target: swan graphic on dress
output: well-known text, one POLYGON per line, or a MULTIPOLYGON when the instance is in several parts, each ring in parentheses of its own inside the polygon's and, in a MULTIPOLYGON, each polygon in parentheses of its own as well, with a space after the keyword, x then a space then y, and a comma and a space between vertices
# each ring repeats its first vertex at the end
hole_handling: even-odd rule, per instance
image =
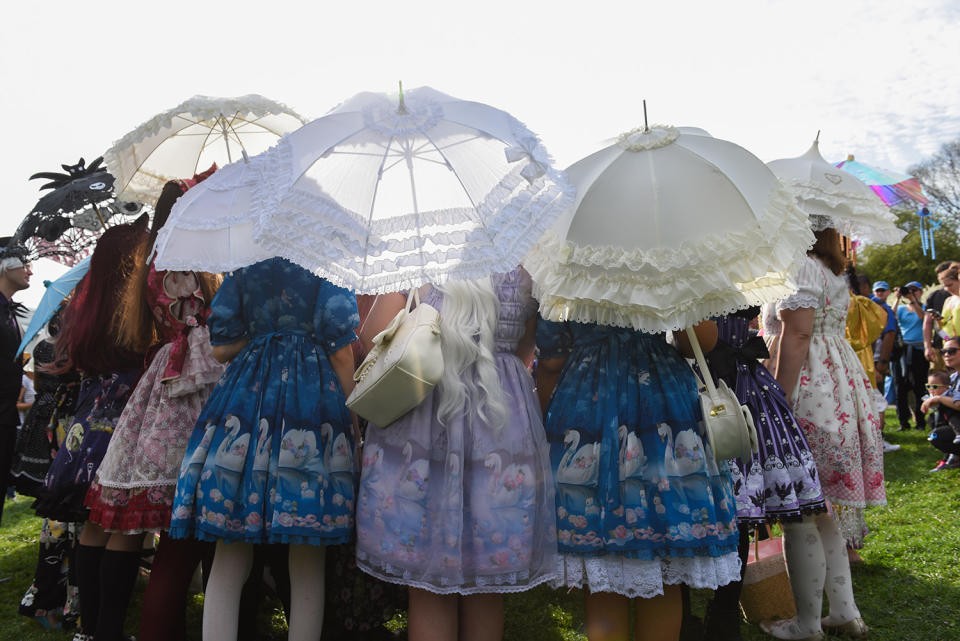
POLYGON ((250 433, 239 434, 241 427, 240 419, 234 415, 228 415, 224 423, 227 432, 220 444, 214 456, 214 474, 216 478, 217 488, 225 499, 235 500, 239 498, 240 483, 247 456, 250 437, 250 433))
POLYGON ((530 523, 530 515, 527 508, 533 503, 535 487, 532 469, 529 465, 510 462, 504 469, 503 464, 505 458, 511 458, 508 452, 494 452, 487 455, 484 460, 484 466, 490 477, 487 487, 486 498, 482 503, 473 505, 472 509, 482 517, 477 522, 480 536, 491 536, 495 531, 504 535, 520 534, 530 523))
POLYGON ((642 445, 636 433, 628 429, 626 425, 620 425, 618 432, 620 445, 619 454, 619 480, 623 481, 629 478, 642 476, 647 460, 642 445))
POLYGON ((692 428, 678 432, 674 441, 673 431, 668 423, 659 423, 658 434, 665 443, 664 462, 664 471, 670 488, 679 494, 678 505, 684 505, 696 500, 706 500, 710 490, 705 477, 696 474, 706 471, 705 452, 702 439, 692 428), (692 490, 693 496, 686 495, 692 490))
POLYGON ((207 459, 209 448, 216 430, 216 424, 212 422, 208 422, 205 427, 203 436, 192 452, 189 458, 185 457, 181 467, 180 477, 184 477, 183 487, 188 488, 190 493, 193 494, 199 480, 201 471, 207 459))
MULTIPOLYGON (((269 467, 272 439, 270 438, 269 421, 265 418, 261 418, 259 422, 257 443, 255 453, 252 469, 255 486, 261 495, 267 491, 266 481, 269 467)), ((281 432, 285 423, 281 421, 281 432)))
POLYGON ((391 485, 384 476, 382 463, 384 455, 383 449, 377 443, 371 443, 363 447, 361 464, 362 468, 360 500, 360 508, 366 508, 371 505, 375 506, 380 504, 386 496, 390 494, 391 485))
POLYGON ((323 423, 320 430, 322 439, 324 443, 323 464, 326 471, 330 476, 330 481, 334 487, 334 491, 346 497, 353 497, 354 467, 353 450, 346 432, 341 431, 334 439, 334 429, 331 423, 323 423))
POLYGON ((403 464, 397 477, 392 498, 388 497, 379 513, 387 529, 396 536, 400 545, 412 547, 426 526, 426 509, 425 504, 429 480, 429 460, 422 458, 413 459, 413 444, 407 440, 401 452, 403 464))
MULTIPOLYGON (((285 432, 281 440, 278 458, 279 495, 285 497, 299 495, 303 498, 313 499, 317 488, 311 487, 311 482, 322 477, 323 469, 322 453, 317 446, 317 433, 312 429, 292 429, 285 432)), ((324 498, 321 490, 319 501, 323 506, 324 498)))
POLYGON ((586 444, 578 448, 580 440, 580 433, 576 430, 570 429, 565 433, 563 442, 566 449, 560 461, 557 471, 557 482, 562 484, 583 485, 596 485, 598 477, 601 446, 600 442, 586 444))

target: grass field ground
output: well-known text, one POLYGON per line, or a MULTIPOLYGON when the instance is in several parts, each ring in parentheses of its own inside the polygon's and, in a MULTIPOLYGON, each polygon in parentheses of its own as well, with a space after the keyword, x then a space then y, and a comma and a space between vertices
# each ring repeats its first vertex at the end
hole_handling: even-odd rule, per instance
MULTIPOLYGON (((898 433, 890 431, 887 439, 900 444, 903 449, 885 456, 888 506, 867 511, 871 534, 862 553, 865 563, 853 567, 853 575, 858 603, 876 641, 954 641, 960 638, 960 621, 957 616, 960 599, 960 483, 957 470, 929 474, 938 457, 919 431, 898 433)), ((0 534, 0 577, 10 577, 0 585, 0 640, 33 641, 58 641, 71 639, 68 632, 46 629, 16 613, 20 598, 31 581, 37 556, 36 541, 41 523, 29 508, 29 498, 20 497, 8 507, 0 534)), ((583 618, 579 594, 540 588, 524 594, 507 596, 505 641, 581 641, 583 618)), ((271 641, 285 638, 285 626, 277 602, 264 602, 260 636, 271 641)), ((199 641, 202 596, 193 596, 188 614, 192 641, 199 641)), ((758 628, 745 624, 742 629, 746 641, 769 639, 758 628)), ((701 615, 710 593, 694 590, 694 612, 701 615)), ((134 632, 142 585, 128 617, 128 629, 134 632)), ((894 426, 888 415, 888 431, 894 426)))

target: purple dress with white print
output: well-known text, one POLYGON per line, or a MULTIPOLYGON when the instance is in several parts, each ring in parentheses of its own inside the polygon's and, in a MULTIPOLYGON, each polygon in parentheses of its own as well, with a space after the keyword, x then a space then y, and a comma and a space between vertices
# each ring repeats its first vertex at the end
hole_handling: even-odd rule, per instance
POLYGON ((749 322, 760 312, 757 307, 741 312, 717 318, 719 344, 707 357, 710 368, 715 377, 722 378, 740 401, 750 409, 758 433, 759 451, 746 461, 740 459, 728 461, 736 495, 738 521, 757 522, 799 518, 804 514, 826 511, 815 462, 805 437, 795 418, 782 388, 763 364, 759 363, 750 347, 762 338, 750 335, 749 322))
MULTIPOLYGON (((495 333, 495 359, 507 406, 507 424, 495 431, 474 413, 469 411, 443 425, 436 418, 438 399, 435 389, 418 407, 385 429, 371 425, 367 431, 357 511, 357 563, 364 571, 383 580, 440 593, 517 592, 553 578, 557 561, 553 487, 546 438, 530 374, 515 352, 525 330, 525 323, 536 311, 528 273, 521 268, 491 278, 501 305, 495 333)), ((442 313, 443 295, 433 288, 423 299, 442 313)), ((473 365, 462 374, 472 376, 473 365)))

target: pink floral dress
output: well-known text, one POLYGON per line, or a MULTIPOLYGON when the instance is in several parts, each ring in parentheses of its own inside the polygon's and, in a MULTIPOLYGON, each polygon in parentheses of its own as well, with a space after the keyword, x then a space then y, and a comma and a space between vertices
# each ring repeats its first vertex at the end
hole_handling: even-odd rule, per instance
MULTIPOLYGON (((849 297, 845 279, 834 274, 816 259, 807 257, 797 278, 799 289, 796 294, 779 302, 776 311, 812 308, 816 311, 808 355, 791 398, 797 420, 803 429, 817 464, 824 496, 829 500, 844 536, 854 548, 861 547, 866 530, 862 508, 886 504, 881 433, 882 414, 878 413, 871 384, 855 352, 844 336, 849 297)), ((776 344, 776 335, 780 333, 779 323, 765 322, 766 336, 776 344)))
POLYGON ((148 278, 146 296, 160 333, 161 345, 137 385, 119 419, 105 456, 86 498, 86 505, 91 509, 89 520, 99 524, 107 531, 129 533, 156 531, 168 528, 180 464, 198 416, 215 383, 219 380, 225 366, 213 359, 208 330, 205 325, 207 309, 196 272, 157 271, 151 266, 148 278))

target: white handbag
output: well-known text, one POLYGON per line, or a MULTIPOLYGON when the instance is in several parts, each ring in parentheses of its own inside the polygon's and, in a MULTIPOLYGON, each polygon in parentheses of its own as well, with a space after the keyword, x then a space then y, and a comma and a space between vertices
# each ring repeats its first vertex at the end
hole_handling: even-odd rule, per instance
POLYGON ((386 427, 421 403, 441 378, 443 371, 443 361, 441 349, 440 316, 437 310, 429 304, 420 303, 418 289, 412 288, 408 296, 406 305, 373 340, 374 346, 354 374, 355 387, 346 402, 348 408, 379 427, 386 427))
POLYGON ((735 394, 723 380, 719 380, 719 386, 715 386, 699 343, 693 328, 687 328, 686 332, 700 370, 705 388, 700 390, 700 399, 706 435, 715 460, 719 462, 728 459, 738 458, 749 462, 753 452, 758 452, 758 439, 751 412, 746 405, 741 405, 735 394))

